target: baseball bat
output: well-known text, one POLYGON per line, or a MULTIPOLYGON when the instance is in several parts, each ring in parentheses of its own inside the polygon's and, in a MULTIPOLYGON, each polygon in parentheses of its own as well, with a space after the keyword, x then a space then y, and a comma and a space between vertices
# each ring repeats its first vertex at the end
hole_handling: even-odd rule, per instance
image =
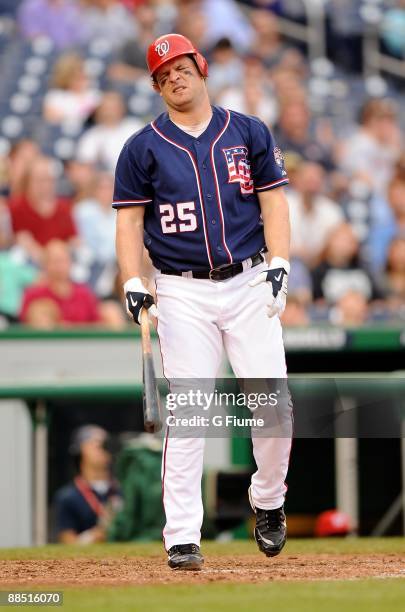
POLYGON ((151 346, 149 317, 147 308, 142 308, 141 315, 142 354, 143 360, 143 403, 144 425, 145 430, 149 433, 156 433, 162 428, 160 398, 157 385, 151 346))

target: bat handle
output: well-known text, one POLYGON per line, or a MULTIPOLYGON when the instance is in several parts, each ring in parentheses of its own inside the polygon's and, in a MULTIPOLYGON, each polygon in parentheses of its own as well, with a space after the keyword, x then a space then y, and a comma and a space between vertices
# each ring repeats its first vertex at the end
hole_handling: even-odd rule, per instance
POLYGON ((143 364, 143 385, 144 389, 143 398, 144 425, 147 432, 152 433, 158 432, 162 427, 160 401, 156 380, 152 354, 150 331, 150 322, 147 308, 141 309, 141 328, 142 342, 143 364))
POLYGON ((143 354, 152 352, 151 346, 150 329, 150 323, 148 311, 144 306, 141 311, 141 324, 142 346, 143 354))

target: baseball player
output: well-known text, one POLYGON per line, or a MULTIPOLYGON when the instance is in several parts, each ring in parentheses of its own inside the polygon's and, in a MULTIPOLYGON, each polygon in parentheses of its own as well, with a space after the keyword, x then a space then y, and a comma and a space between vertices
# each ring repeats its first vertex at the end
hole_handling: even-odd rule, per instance
MULTIPOLYGON (((177 379, 215 379, 224 347, 237 378, 287 378, 280 316, 285 307, 289 269, 289 224, 288 205, 282 187, 288 183, 282 155, 267 127, 258 119, 211 105, 207 91, 208 66, 205 59, 187 38, 177 34, 170 34, 154 40, 147 52, 147 61, 154 89, 164 100, 167 110, 126 142, 117 163, 113 206, 117 209, 117 254, 124 284, 128 311, 139 324, 141 308, 149 308, 156 316, 165 377, 174 384, 177 379), (156 304, 140 279, 143 243, 149 252, 156 271, 156 304), (262 253, 267 249, 270 255, 268 265, 262 253)), ((163 535, 169 566, 175 569, 201 569, 203 562, 200 546, 200 531, 203 515, 201 484, 203 465, 204 436, 189 438, 173 435, 172 427, 167 428, 163 454, 162 483, 166 522, 163 535)), ((283 507, 291 437, 257 437, 252 441, 257 470, 252 477, 249 499, 256 516, 255 538, 261 551, 270 556, 278 555, 286 542, 286 521, 283 507)))

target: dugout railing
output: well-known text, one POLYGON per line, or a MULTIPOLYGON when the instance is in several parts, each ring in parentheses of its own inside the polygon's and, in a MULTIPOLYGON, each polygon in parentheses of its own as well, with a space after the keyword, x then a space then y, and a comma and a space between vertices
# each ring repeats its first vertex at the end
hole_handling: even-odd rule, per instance
MULTIPOLYGON (((135 398, 141 411, 142 371, 140 337, 136 327, 122 332, 114 332, 98 329, 63 330, 54 332, 43 332, 20 327, 12 327, 0 332, 0 406, 10 401, 19 399, 30 403, 35 425, 32 431, 33 441, 33 531, 35 544, 44 544, 47 540, 47 414, 49 401, 56 398, 80 399, 85 398, 135 398)), ((394 373, 405 369, 405 330, 397 327, 369 327, 358 329, 346 329, 321 326, 315 327, 285 329, 284 334, 289 372, 296 386, 310 374, 316 373, 322 386, 322 378, 336 372, 347 380, 349 374, 353 383, 364 381, 364 372, 389 380, 396 376, 400 397, 405 398, 405 377, 394 373)), ((350 514, 354 525, 358 523, 358 488, 357 441, 355 436, 335 438, 336 506, 350 514)), ((247 439, 230 440, 227 460, 236 464, 246 464, 249 451, 247 439)), ((385 523, 400 509, 405 491, 405 445, 402 437, 402 498, 396 501, 385 518, 385 523)), ((153 347, 158 376, 162 376, 157 338, 153 338, 153 347)), ((353 394, 348 387, 343 399, 350 408, 353 394)), ((225 361, 218 376, 229 376, 228 366, 225 361)))

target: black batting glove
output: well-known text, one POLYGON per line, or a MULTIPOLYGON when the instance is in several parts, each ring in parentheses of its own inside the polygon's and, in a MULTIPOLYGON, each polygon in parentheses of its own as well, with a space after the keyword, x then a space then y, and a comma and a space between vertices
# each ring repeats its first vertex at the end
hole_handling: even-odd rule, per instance
POLYGON ((284 311, 285 309, 287 297, 288 275, 290 270, 290 265, 288 261, 280 257, 275 257, 271 260, 269 269, 260 272, 249 284, 252 288, 253 287, 263 282, 266 282, 271 290, 271 298, 268 304, 268 315, 270 318, 277 314, 280 316, 284 311))
POLYGON ((147 308, 153 316, 157 317, 157 310, 155 305, 153 296, 150 293, 143 285, 141 279, 137 277, 133 277, 124 283, 124 290, 126 301, 126 309, 128 314, 133 317, 134 322, 140 325, 141 321, 141 314, 142 308, 147 308))

